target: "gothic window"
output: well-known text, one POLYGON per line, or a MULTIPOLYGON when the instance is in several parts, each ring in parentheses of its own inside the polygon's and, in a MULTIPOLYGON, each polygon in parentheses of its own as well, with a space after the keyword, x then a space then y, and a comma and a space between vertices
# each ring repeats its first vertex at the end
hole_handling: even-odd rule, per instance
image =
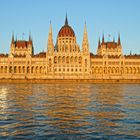
POLYGON ((82 57, 80 55, 79 60, 80 65, 82 62, 82 57))
POLYGON ((17 73, 17 67, 15 65, 14 69, 14 73, 17 73))
POLYGON ((39 73, 43 73, 43 69, 41 65, 39 73))
POLYGON ((87 59, 85 59, 85 65, 87 65, 87 59))
POLYGON ((34 73, 34 67, 32 65, 31 72, 32 73, 34 73))
POLYGON ((30 73, 30 69, 28 65, 27 69, 27 73, 30 73))
POLYGON ((54 58, 54 62, 56 65, 57 61, 57 56, 55 56, 54 58))
POLYGON ((51 65, 51 57, 49 60, 49 65, 51 65))
POLYGON ((66 63, 69 63, 69 57, 67 55, 66 59, 66 63))
POLYGON ((3 73, 3 66, 1 66, 1 73, 3 73))
POLYGON ((73 63, 73 57, 71 57, 71 63, 73 63))
POLYGON ((62 57, 62 62, 65 63, 65 56, 62 57))
POLYGON ((21 73, 21 67, 19 65, 18 70, 18 72, 21 73))
POLYGON ((22 70, 22 72, 25 73, 25 67, 23 65, 22 70))
POLYGON ((58 63, 61 63, 61 57, 59 55, 58 59, 58 63))
POLYGON ((36 66, 35 73, 38 73, 38 66, 36 66))
POLYGON ((7 66, 5 66, 4 72, 7 73, 7 66))

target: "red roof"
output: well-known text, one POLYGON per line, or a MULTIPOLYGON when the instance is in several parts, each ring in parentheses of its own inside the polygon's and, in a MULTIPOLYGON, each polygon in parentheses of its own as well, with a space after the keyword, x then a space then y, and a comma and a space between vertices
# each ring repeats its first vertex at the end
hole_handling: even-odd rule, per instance
POLYGON ((75 37, 75 34, 72 28, 68 25, 64 25, 60 30, 58 34, 58 37, 75 37))
POLYGON ((27 47, 30 43, 32 46, 32 41, 23 41, 19 40, 21 41, 16 41, 15 44, 16 47, 20 48, 20 47, 24 48, 28 48, 27 47))

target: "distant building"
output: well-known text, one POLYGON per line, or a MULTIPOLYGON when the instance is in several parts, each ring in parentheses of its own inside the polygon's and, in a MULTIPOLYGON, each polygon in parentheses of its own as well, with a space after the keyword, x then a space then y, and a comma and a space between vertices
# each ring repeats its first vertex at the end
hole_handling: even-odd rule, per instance
POLYGON ((50 29, 48 37, 47 50, 46 52, 42 52, 38 54, 34 54, 33 42, 30 35, 28 41, 22 40, 15 40, 13 34, 11 43, 10 52, 9 54, 0 54, 0 79, 140 79, 140 55, 123 55, 122 48, 121 40, 120 39, 120 35, 118 36, 118 40, 116 43, 115 40, 109 42, 105 42, 103 34, 102 42, 98 42, 97 55, 90 53, 87 30, 86 29, 86 25, 85 23, 82 45, 81 49, 77 43, 76 38, 74 31, 69 24, 66 16, 65 23, 60 30, 58 34, 56 43, 54 46, 52 29, 52 25, 50 23, 50 29))

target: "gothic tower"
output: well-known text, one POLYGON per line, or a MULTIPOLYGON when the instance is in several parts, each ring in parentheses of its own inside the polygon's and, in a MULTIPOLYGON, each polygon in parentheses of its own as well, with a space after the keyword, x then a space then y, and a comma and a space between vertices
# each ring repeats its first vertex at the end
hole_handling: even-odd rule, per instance
POLYGON ((86 24, 85 22, 84 32, 82 45, 82 49, 84 54, 88 54, 89 52, 89 45, 87 32, 86 28, 86 24))
POLYGON ((86 23, 85 22, 84 32, 82 44, 82 48, 83 58, 83 67, 84 65, 83 69, 85 73, 90 74, 90 54, 89 47, 88 36, 86 27, 86 23))
POLYGON ((54 46, 53 39, 52 30, 52 26, 50 22, 50 28, 48 37, 47 50, 48 54, 52 54, 54 51, 54 46))

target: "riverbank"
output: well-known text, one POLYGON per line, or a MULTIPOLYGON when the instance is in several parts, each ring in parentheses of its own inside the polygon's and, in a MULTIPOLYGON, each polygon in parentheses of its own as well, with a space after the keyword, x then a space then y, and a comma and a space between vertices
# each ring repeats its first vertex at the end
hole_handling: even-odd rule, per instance
POLYGON ((0 84, 5 83, 9 84, 18 83, 16 84, 21 83, 40 83, 44 84, 42 83, 53 84, 65 83, 67 84, 80 83, 89 84, 108 83, 119 83, 126 84, 124 83, 128 84, 131 83, 129 84, 133 83, 140 84, 140 79, 0 79, 0 84))

